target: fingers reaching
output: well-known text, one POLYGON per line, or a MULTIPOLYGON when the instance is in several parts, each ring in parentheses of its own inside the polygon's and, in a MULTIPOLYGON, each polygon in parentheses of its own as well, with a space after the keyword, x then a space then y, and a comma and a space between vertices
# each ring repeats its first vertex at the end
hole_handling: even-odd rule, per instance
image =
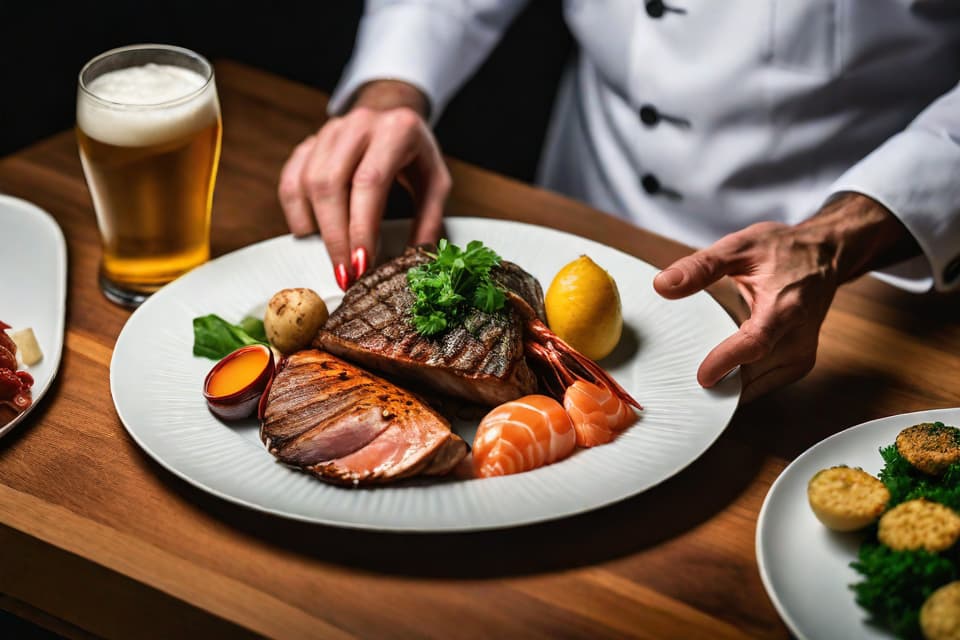
POLYGON ((727 276, 734 282, 750 309, 750 316, 736 332, 711 350, 698 369, 697 380, 704 387, 712 387, 739 365, 743 382, 743 399, 748 400, 802 377, 812 368, 815 361, 819 332, 837 287, 837 282, 829 244, 816 237, 812 237, 800 227, 771 222, 760 222, 723 237, 709 247, 677 261, 654 278, 654 288, 664 297, 674 299, 692 294, 727 276))
POLYGON ((342 117, 332 119, 315 135, 307 139, 293 151, 282 172, 278 192, 288 225, 295 235, 306 235, 319 229, 331 259, 338 284, 345 289, 368 268, 376 251, 381 221, 391 185, 398 179, 413 188, 417 212, 411 235, 415 242, 435 241, 440 231, 444 203, 450 189, 450 177, 435 141, 421 114, 410 108, 378 110, 360 106, 342 117))
POLYGON ((422 183, 422 197, 418 205, 409 243, 413 245, 436 242, 441 235, 444 206, 451 189, 452 182, 449 172, 440 155, 439 150, 435 150, 428 156, 424 156, 419 159, 417 170, 424 176, 422 183))
POLYGON ((802 359, 788 361, 772 368, 757 372, 753 371, 751 366, 747 366, 742 369, 743 385, 741 395, 741 402, 747 403, 774 390, 803 378, 814 367, 814 360, 810 358, 800 358, 802 359))
POLYGON ((378 128, 379 134, 371 139, 370 144, 352 176, 349 207, 349 241, 353 252, 355 277, 359 277, 366 266, 366 258, 374 254, 380 227, 390 188, 395 178, 413 162, 421 151, 420 118, 413 111, 399 110, 384 116, 378 128))
POLYGON ((661 296, 670 299, 685 297, 703 289, 712 284, 728 273, 729 263, 722 253, 715 246, 694 253, 675 262, 656 276, 654 280, 654 287, 661 296))
POLYGON ((278 195, 288 226, 293 234, 298 237, 309 235, 317 230, 316 222, 309 202, 301 186, 301 178, 304 166, 316 143, 316 136, 310 136, 297 146, 283 167, 278 187, 278 195))
POLYGON ((769 329, 764 328, 754 317, 744 322, 739 331, 729 337, 712 349, 700 365, 697 374, 697 381, 704 387, 712 387, 737 366, 755 362, 769 355, 776 345, 776 339, 769 329))

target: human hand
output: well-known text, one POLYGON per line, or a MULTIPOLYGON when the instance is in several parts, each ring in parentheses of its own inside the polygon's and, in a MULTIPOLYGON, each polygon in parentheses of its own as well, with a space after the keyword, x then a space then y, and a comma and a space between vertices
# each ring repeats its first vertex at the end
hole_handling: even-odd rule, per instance
POLYGON ((316 134, 310 136, 295 148, 282 170, 278 192, 288 225, 294 235, 303 236, 319 230, 331 259, 338 285, 344 290, 366 270, 376 250, 380 226, 392 181, 397 180, 412 192, 416 210, 410 243, 434 242, 440 234, 444 203, 451 187, 451 179, 436 142, 425 120, 427 108, 426 97, 410 85, 395 81, 375 81, 361 89, 350 111, 342 116, 329 119, 316 134))
POLYGON ((850 193, 834 199, 815 216, 796 226, 770 222, 758 223, 720 239, 713 245, 679 260, 656 276, 654 286, 660 295, 672 299, 688 296, 727 276, 733 280, 752 313, 737 332, 716 346, 705 358, 696 374, 699 384, 711 388, 737 366, 741 366, 744 403, 804 376, 815 364, 820 329, 838 286, 872 269, 879 268, 913 255, 920 251, 912 237, 886 208, 868 197, 850 193))

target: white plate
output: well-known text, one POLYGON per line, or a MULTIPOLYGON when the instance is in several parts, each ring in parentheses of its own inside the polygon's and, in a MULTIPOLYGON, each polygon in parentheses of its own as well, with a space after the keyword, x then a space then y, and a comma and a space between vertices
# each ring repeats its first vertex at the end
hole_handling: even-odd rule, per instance
POLYGON ((49 214, 32 204, 10 196, 0 195, 0 299, 0 319, 16 330, 32 327, 44 357, 33 367, 25 368, 34 378, 32 393, 33 402, 29 408, 5 425, 0 425, 0 438, 20 423, 40 401, 53 381, 59 366, 63 344, 67 282, 66 278, 67 262, 65 241, 59 226, 49 214))
POLYGON ((856 559, 861 539, 859 534, 842 534, 829 531, 814 516, 808 504, 806 490, 809 479, 820 469, 842 464, 862 468, 875 476, 884 465, 878 449, 892 444, 901 429, 918 423, 939 421, 960 427, 960 408, 909 413, 867 422, 836 434, 813 446, 790 464, 775 481, 767 495, 759 515, 756 538, 757 560, 764 585, 771 600, 786 624, 797 638, 893 638, 893 634, 877 627, 865 624, 866 614, 854 601, 854 593, 847 587, 863 578, 848 565, 856 559))
MULTIPOLYGON (((132 437, 160 464, 187 481, 228 500, 289 518, 358 528, 413 531, 447 531, 498 528, 562 517, 605 505, 643 491, 680 471, 704 452, 723 431, 738 403, 740 383, 735 375, 714 392, 701 389, 694 380, 697 367, 710 348, 735 331, 736 325, 706 293, 673 303, 662 299, 651 289, 655 268, 620 252, 576 236, 526 224, 455 217, 446 221, 447 237, 460 246, 477 238, 530 271, 546 286, 562 266, 585 252, 612 274, 619 284, 628 331, 618 350, 603 363, 646 408, 639 422, 611 444, 583 451, 562 462, 524 474, 483 480, 416 482, 370 489, 347 489, 328 485, 275 462, 259 441, 254 420, 235 427, 215 420, 208 412, 201 394, 202 381, 213 362, 192 356, 192 317, 214 312, 235 323, 252 310, 260 310, 275 290, 306 285, 334 304, 340 299, 322 243, 317 237, 298 240, 286 235, 251 246, 206 264, 157 292, 132 315, 116 343, 111 369, 111 389, 119 415, 132 437)), ((382 239, 386 256, 399 254, 408 235, 405 221, 385 222, 382 239)), ((453 425, 471 443, 476 421, 453 425)))

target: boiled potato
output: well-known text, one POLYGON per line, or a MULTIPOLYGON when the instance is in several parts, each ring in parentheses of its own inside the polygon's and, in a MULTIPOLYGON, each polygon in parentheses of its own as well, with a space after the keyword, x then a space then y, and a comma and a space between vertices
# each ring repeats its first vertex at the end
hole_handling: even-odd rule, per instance
POLYGON ((921 498, 900 503, 882 516, 879 522, 878 531, 879 541, 894 550, 899 551, 923 549, 932 553, 938 553, 946 550, 955 545, 960 538, 960 516, 950 508, 942 504, 921 498))
POLYGON ((264 327, 269 342, 282 353, 286 355, 302 349, 309 345, 313 338, 328 318, 328 311, 322 298, 310 288, 288 288, 278 292, 270 299, 264 318, 264 327))
POLYGON ((960 581, 953 581, 939 588, 929 596, 920 611, 920 624, 923 636, 929 640, 948 640, 960 637, 960 581))
POLYGON ((890 498, 890 493, 882 482, 861 469, 837 466, 816 473, 808 483, 808 501, 815 515, 826 527, 836 531, 851 531, 860 529, 876 521, 884 511, 890 498))

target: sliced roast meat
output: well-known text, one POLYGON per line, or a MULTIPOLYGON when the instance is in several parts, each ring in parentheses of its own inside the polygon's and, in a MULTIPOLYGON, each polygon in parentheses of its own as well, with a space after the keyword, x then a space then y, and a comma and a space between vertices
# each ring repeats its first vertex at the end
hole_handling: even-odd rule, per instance
POLYGON ((466 454, 466 443, 450 430, 448 422, 416 396, 386 381, 321 350, 307 350, 293 354, 282 363, 268 394, 259 435, 270 452, 284 463, 300 468, 331 482, 356 485, 388 482, 420 474, 443 475, 453 469, 466 454))

